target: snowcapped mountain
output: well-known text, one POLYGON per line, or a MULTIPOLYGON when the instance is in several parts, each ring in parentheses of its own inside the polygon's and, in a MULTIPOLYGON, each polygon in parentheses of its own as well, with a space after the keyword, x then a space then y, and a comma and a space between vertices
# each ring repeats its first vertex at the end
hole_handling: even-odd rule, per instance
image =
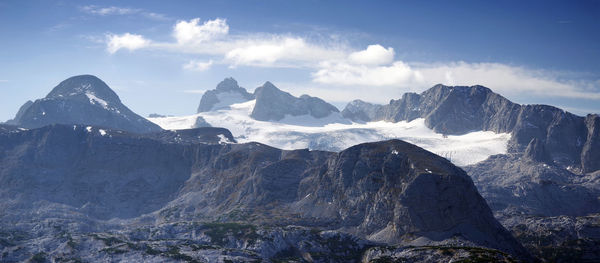
POLYGON ((77 124, 101 126, 139 133, 158 132, 161 128, 138 115, 122 104, 116 93, 97 77, 90 75, 79 75, 65 80, 55 87, 45 98, 39 99, 34 102, 28 102, 23 105, 13 120, 7 123, 27 128, 36 128, 53 124, 77 124))
POLYGON ((206 91, 202 97, 197 111, 198 113, 227 108, 229 105, 248 101, 254 99, 254 95, 247 92, 244 88, 240 87, 235 79, 231 78, 227 78, 220 82, 215 89, 206 91))
POLYGON ((279 89, 268 80, 263 86, 257 88, 254 93, 256 101, 250 116, 254 119, 264 121, 279 121, 288 116, 296 117, 306 115, 317 119, 321 119, 329 116, 334 113, 339 113, 339 110, 334 106, 326 102, 319 98, 303 95, 298 98, 290 94, 279 89))
MULTIPOLYGON (((308 148, 317 150, 338 151, 360 143, 378 141, 398 138, 415 144, 451 160, 457 165, 470 165, 484 160, 490 155, 506 153, 510 135, 505 133, 495 133, 491 131, 475 131, 459 135, 446 136, 426 127, 424 118, 413 119, 409 122, 404 121, 396 122, 381 121, 365 122, 356 122, 344 117, 336 108, 320 99, 306 95, 297 98, 286 92, 280 90, 268 81, 255 91, 255 99, 239 103, 233 100, 222 100, 221 104, 226 106, 188 116, 172 117, 157 117, 149 119, 163 128, 173 130, 198 127, 198 119, 214 127, 224 127, 231 131, 238 142, 248 142, 255 141, 287 150, 308 148)), ((223 86, 238 87, 234 79, 229 78, 221 82, 214 91, 224 90, 223 86)), ((204 95, 201 101, 205 101, 205 97, 215 93, 209 91, 208 95, 204 95)))

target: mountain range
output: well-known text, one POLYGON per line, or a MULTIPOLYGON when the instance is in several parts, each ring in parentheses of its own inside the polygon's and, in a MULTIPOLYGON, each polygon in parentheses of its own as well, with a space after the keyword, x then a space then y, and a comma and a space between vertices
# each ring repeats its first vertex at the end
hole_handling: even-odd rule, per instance
POLYGON ((147 120, 129 110, 103 81, 91 75, 71 77, 54 88, 45 98, 24 104, 14 119, 0 126, 0 212, 0 257, 1 261, 48 260, 77 261, 238 261, 378 262, 397 261, 503 261, 560 260, 593 261, 599 259, 600 163, 597 113, 580 117, 548 105, 518 105, 484 87, 435 86, 420 94, 408 93, 384 106, 356 100, 348 104, 342 111, 321 99, 305 95, 296 97, 268 82, 249 93, 230 77, 202 96, 196 115, 181 117, 154 117, 147 120), (262 143, 283 146, 283 150, 262 143), (444 153, 442 145, 452 149, 444 153))

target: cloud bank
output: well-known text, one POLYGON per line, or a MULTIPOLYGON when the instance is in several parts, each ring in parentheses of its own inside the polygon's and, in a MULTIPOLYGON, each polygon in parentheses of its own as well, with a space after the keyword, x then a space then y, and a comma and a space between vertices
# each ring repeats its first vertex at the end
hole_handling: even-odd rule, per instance
MULTIPOLYGON (((170 32, 174 41, 166 42, 152 41, 141 35, 126 33, 118 35, 112 34, 107 35, 106 49, 111 55, 122 49, 132 51, 140 49, 149 48, 188 55, 195 58, 182 65, 183 70, 198 71, 207 71, 215 64, 223 64, 233 67, 245 66, 282 68, 287 67, 308 69, 312 72, 309 77, 312 82, 319 85, 327 85, 330 91, 342 92, 346 89, 370 87, 376 93, 403 91, 420 91, 439 83, 447 85, 484 85, 502 94, 578 98, 600 100, 600 81, 593 82, 558 80, 553 73, 516 66, 497 63, 471 63, 462 61, 439 63, 420 63, 395 60, 395 49, 377 44, 369 45, 364 49, 358 50, 331 38, 316 40, 297 35, 256 33, 248 34, 230 34, 230 28, 226 19, 220 18, 202 21, 198 18, 177 21, 170 32)), ((98 14, 124 13, 133 12, 127 9, 109 9, 95 9, 98 14)), ((331 95, 337 99, 341 96, 331 95)))

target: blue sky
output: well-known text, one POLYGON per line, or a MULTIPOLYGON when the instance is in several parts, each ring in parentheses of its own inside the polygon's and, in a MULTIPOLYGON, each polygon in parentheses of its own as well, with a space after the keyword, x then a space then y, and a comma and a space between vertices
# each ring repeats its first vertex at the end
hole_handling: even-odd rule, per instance
POLYGON ((600 1, 268 1, 0 1, 0 121, 11 119, 24 101, 43 97, 59 82, 73 75, 94 74, 108 83, 131 109, 145 116, 150 113, 181 115, 194 113, 203 91, 214 88, 222 78, 231 76, 250 91, 268 80, 295 95, 308 94, 321 97, 341 108, 349 101, 357 98, 382 104, 409 91, 420 92, 437 83, 452 85, 484 85, 516 102, 552 104, 581 115, 600 110, 600 1))

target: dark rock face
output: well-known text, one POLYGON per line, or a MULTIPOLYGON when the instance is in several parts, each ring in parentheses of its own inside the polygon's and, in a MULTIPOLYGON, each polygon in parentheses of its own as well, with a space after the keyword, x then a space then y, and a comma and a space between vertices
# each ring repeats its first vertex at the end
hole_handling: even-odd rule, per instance
POLYGON ((586 117, 585 122, 588 131, 584 146, 582 152, 581 165, 584 172, 591 172, 600 170, 600 116, 596 114, 591 114, 586 117))
POLYGON ((81 124, 108 127, 136 133, 144 133, 160 131, 160 127, 133 112, 122 104, 118 96, 101 80, 94 76, 88 75, 81 75, 67 79, 54 88, 45 98, 39 99, 32 103, 27 103, 21 107, 19 112, 11 123, 27 128, 36 128, 52 124, 81 124))
POLYGON ((393 100, 387 105, 376 105, 360 102, 351 102, 342 113, 344 117, 357 121, 374 121, 383 120, 395 122, 402 121, 411 121, 417 118, 425 118, 425 124, 436 132, 446 134, 462 134, 472 131, 481 130, 512 134, 509 149, 514 152, 523 152, 531 141, 535 139, 542 144, 551 160, 565 166, 574 165, 584 167, 584 162, 587 166, 585 172, 591 172, 599 169, 595 164, 600 163, 600 158, 597 154, 589 152, 593 147, 586 148, 586 161, 583 160, 584 146, 598 143, 597 131, 592 130, 595 124, 593 115, 587 118, 581 117, 551 106, 543 105, 521 105, 514 103, 482 86, 473 86, 469 87, 436 85, 420 94, 406 92, 400 100, 393 100))
POLYGON ((231 78, 226 78, 217 85, 216 89, 207 91, 203 94, 197 111, 198 113, 203 112, 211 111, 217 109, 214 107, 225 107, 230 104, 225 100, 230 100, 231 103, 238 103, 254 99, 254 95, 247 92, 244 88, 240 87, 235 79, 231 78))
POLYGON ((600 212, 600 189, 594 188, 595 182, 591 186, 585 183, 589 176, 582 176, 574 174, 568 170, 557 165, 548 164, 534 159, 539 157, 541 144, 532 141, 528 157, 520 154, 496 155, 474 165, 464 167, 472 178, 479 191, 494 211, 504 215, 523 214, 532 215, 555 216, 565 215, 572 216, 580 216, 600 212))
POLYGON ((421 236, 431 240, 442 240, 458 237, 478 245, 500 249, 516 255, 526 255, 523 249, 493 217, 491 212, 466 173, 442 158, 413 145, 397 140, 357 145, 339 153, 302 150, 284 151, 257 143, 233 144, 208 143, 194 140, 203 136, 224 137, 232 140, 231 134, 215 128, 207 128, 143 135, 138 135, 109 130, 104 132, 94 128, 55 125, 37 129, 21 131, 8 129, 0 134, 0 198, 13 200, 44 201, 73 207, 76 211, 97 218, 133 218, 154 211, 157 222, 187 220, 232 220, 266 224, 320 226, 326 229, 338 229, 374 240, 393 244, 407 242, 421 236))
POLYGON ((298 98, 286 92, 282 91, 269 82, 266 82, 264 85, 256 89, 254 95, 256 99, 256 103, 252 112, 251 117, 257 120, 266 121, 277 121, 283 119, 287 115, 295 116, 304 115, 309 115, 318 118, 322 118, 339 111, 336 107, 326 102, 319 98, 303 95, 298 98))
POLYGON ((535 138, 530 141, 530 142, 527 147, 524 154, 524 157, 528 158, 533 161, 538 162, 542 162, 546 163, 551 162, 551 160, 545 149, 544 145, 539 139, 535 138))

